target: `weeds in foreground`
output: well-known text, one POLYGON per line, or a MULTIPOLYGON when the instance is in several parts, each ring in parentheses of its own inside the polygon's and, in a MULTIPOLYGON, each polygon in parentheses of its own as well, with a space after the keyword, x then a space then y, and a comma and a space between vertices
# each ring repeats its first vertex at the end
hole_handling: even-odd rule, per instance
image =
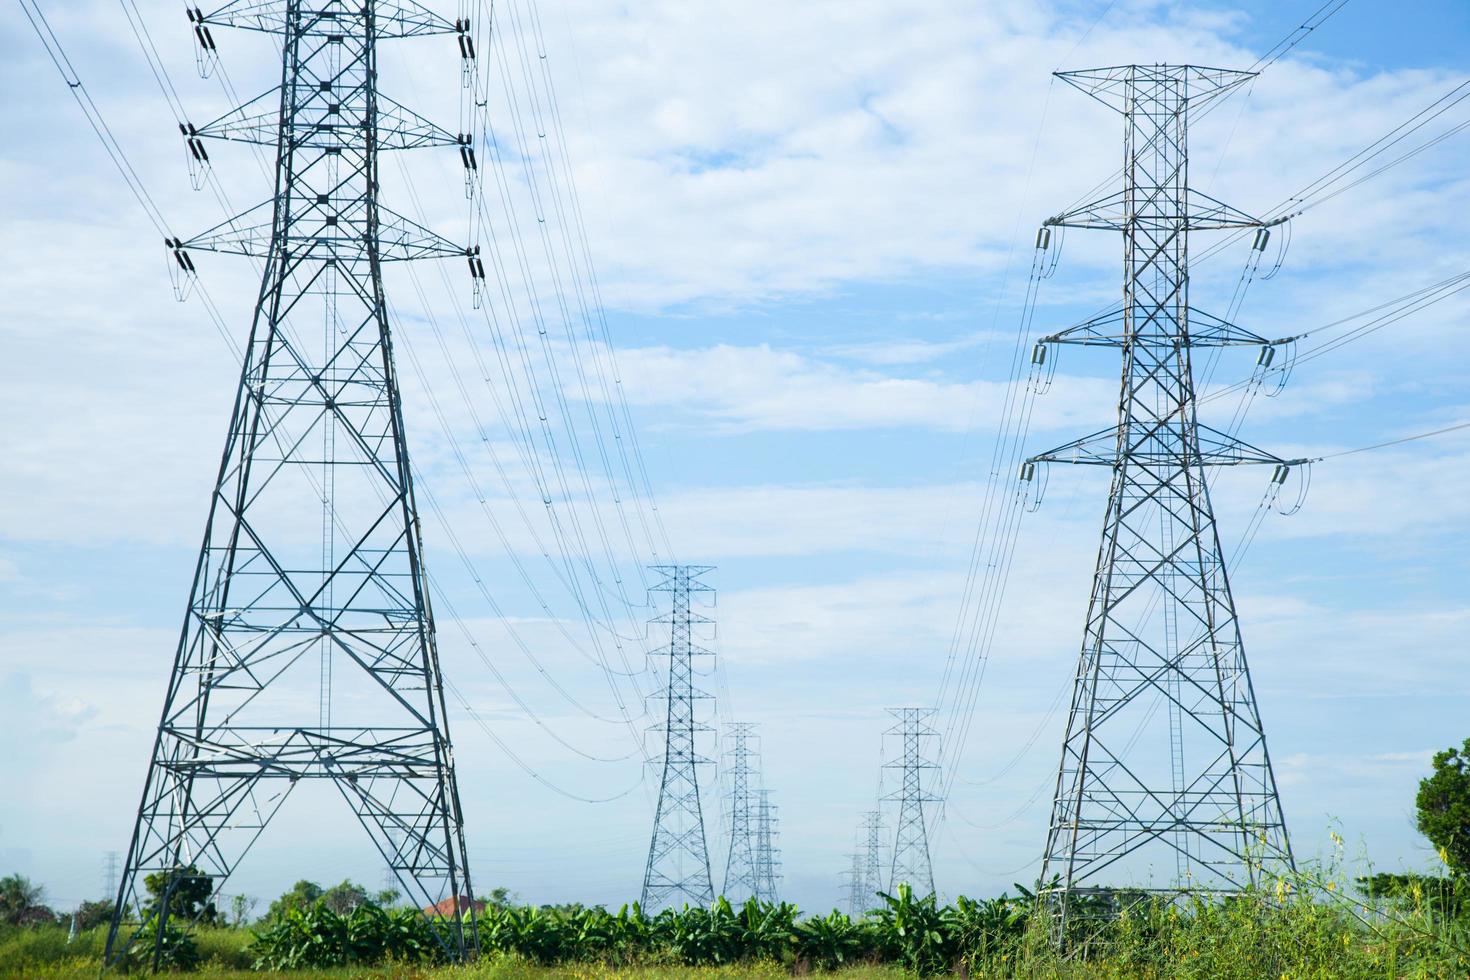
MULTIPOLYGON (((1059 956, 1051 942, 1051 923, 1030 896, 940 905, 902 888, 874 913, 854 919, 838 913, 802 918, 791 904, 729 906, 645 915, 634 905, 615 913, 599 908, 494 908, 481 920, 482 959, 466 967, 437 966, 424 944, 423 919, 375 910, 341 916, 312 909, 254 930, 206 928, 193 933, 197 976, 211 980, 264 976, 456 980, 664 980, 675 977, 714 980, 759 980, 837 970, 850 980, 957 974, 978 977, 1254 980, 1258 978, 1426 978, 1470 975, 1470 925, 1432 897, 1403 896, 1388 902, 1346 899, 1336 882, 1316 900, 1282 882, 1277 888, 1221 900, 1175 903, 1143 898, 1116 903, 1107 916, 1074 916, 1069 934, 1070 957, 1059 956)), ((68 944, 64 928, 47 927, 0 932, 0 975, 64 979, 96 976, 106 929, 87 931, 68 944)))

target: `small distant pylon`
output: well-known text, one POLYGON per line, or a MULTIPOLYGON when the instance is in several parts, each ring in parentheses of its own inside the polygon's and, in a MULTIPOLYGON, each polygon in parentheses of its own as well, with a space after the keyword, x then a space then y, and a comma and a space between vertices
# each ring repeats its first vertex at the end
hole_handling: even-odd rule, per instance
POLYGON ((652 697, 666 701, 665 721, 659 728, 664 736, 660 790, 641 899, 643 908, 653 910, 685 904, 707 907, 714 898, 699 788, 698 769, 710 761, 696 752, 696 733, 710 729, 695 720, 695 702, 711 696, 693 686, 693 657, 713 655, 693 642, 693 627, 713 621, 691 610, 692 594, 714 592, 712 587, 699 581, 713 566, 652 566, 664 579, 650 591, 671 593, 671 612, 650 621, 670 627, 668 678, 666 686, 652 697))
POLYGON ((762 788, 757 791, 757 803, 755 808, 756 838, 756 898, 763 902, 776 902, 779 894, 778 883, 781 877, 779 873, 779 850, 775 845, 777 837, 777 807, 770 802, 770 790, 762 788))
POLYGON ((899 802, 899 813, 889 881, 890 893, 905 881, 920 897, 935 893, 923 803, 939 801, 939 797, 931 795, 925 789, 925 772, 937 769, 937 765, 927 759, 923 743, 938 736, 926 720, 934 714, 934 709, 907 707, 888 710, 898 721, 886 734, 900 737, 901 753, 897 761, 885 764, 885 768, 900 770, 900 788, 884 798, 899 802))
POLYGON ((881 810, 874 810, 865 815, 861 830, 864 846, 863 911, 875 907, 878 893, 883 890, 882 860, 883 844, 883 824, 881 810))
POLYGON ((733 722, 726 725, 726 736, 732 743, 731 749, 724 754, 730 759, 730 845, 725 873, 723 895, 734 903, 757 895, 759 891, 756 857, 757 826, 754 817, 755 790, 760 778, 753 763, 758 753, 755 724, 746 722, 733 722))
POLYGON ((868 897, 865 891, 864 868, 864 857, 861 852, 855 851, 848 855, 850 862, 850 868, 842 874, 847 886, 847 903, 848 913, 851 918, 858 918, 867 911, 868 897))
POLYGON ((115 896, 117 891, 120 854, 116 851, 109 851, 104 854, 102 869, 102 895, 109 898, 115 896))

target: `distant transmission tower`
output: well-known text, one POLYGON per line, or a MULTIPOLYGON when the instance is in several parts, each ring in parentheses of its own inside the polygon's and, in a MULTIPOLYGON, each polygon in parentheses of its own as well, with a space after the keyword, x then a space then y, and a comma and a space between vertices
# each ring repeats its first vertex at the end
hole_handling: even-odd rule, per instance
POLYGON ((724 880, 723 895, 734 903, 759 894, 756 862, 756 836, 755 805, 759 774, 752 762, 756 754, 754 723, 733 722, 726 725, 727 738, 733 741, 733 746, 726 754, 730 759, 730 846, 724 880))
POLYGON ((1040 342, 1115 347, 1123 353, 1118 425, 1033 458, 1022 473, 1028 479, 1037 461, 1107 465, 1112 482, 1058 774, 1043 867, 1043 886, 1065 917, 1069 895, 1114 885, 1143 886, 1159 891, 1231 892, 1258 881, 1263 862, 1292 865, 1292 855, 1242 643, 1211 501, 1205 466, 1272 463, 1278 485, 1292 464, 1197 422, 1192 352, 1196 347, 1260 346, 1265 364, 1275 343, 1189 305, 1189 234, 1194 231, 1256 228, 1256 249, 1270 236, 1262 222, 1194 190, 1188 184, 1187 132, 1190 112, 1252 77, 1251 73, 1185 66, 1126 66, 1058 74, 1061 79, 1123 114, 1125 121, 1123 189, 1047 222, 1051 226, 1105 229, 1123 234, 1124 278, 1122 306, 1040 342), (1145 876, 1166 866, 1178 876, 1171 887, 1160 887, 1145 876))
POLYGON ((102 872, 103 885, 102 894, 105 898, 110 898, 116 895, 118 883, 119 863, 120 856, 118 851, 107 851, 104 856, 102 872))
POLYGON ((896 761, 885 764, 885 768, 899 770, 901 787, 884 798, 899 802, 899 813, 889 880, 890 894, 901 883, 907 882, 918 896, 935 894, 924 809, 924 803, 939 800, 927 791, 925 773, 938 768, 927 757, 924 747, 927 740, 937 738, 937 732, 927 723, 935 709, 908 707, 888 710, 898 721, 886 734, 899 737, 901 744, 900 756, 896 761))
POLYGON ((764 788, 757 790, 757 801, 755 809, 756 837, 756 897, 763 902, 776 902, 779 894, 779 850, 776 846, 778 830, 777 807, 769 801, 770 791, 764 788))
POLYGON ((696 752, 696 733, 710 730, 695 720, 695 701, 711 697, 693 686, 693 657, 712 653, 694 643, 693 627, 713 621, 691 610, 692 594, 714 592, 710 586, 699 581, 713 566, 653 566, 664 577, 651 591, 671 593, 671 611, 650 621, 670 626, 668 680, 664 689, 653 696, 666 702, 661 784, 641 900, 642 907, 653 910, 684 904, 708 906, 714 897, 699 790, 698 767, 709 762, 696 752))
MULTIPOLYGON (((206 15, 192 7, 197 29, 234 26, 277 35, 282 62, 282 85, 197 130, 197 136, 262 144, 276 151, 275 198, 185 243, 169 242, 181 264, 186 248, 241 254, 262 260, 264 271, 191 594, 119 889, 105 956, 113 964, 132 946, 123 924, 153 903, 144 879, 156 875, 169 895, 190 881, 208 880, 216 894, 300 780, 326 780, 338 789, 416 906, 472 894, 381 268, 384 262, 467 254, 456 245, 379 205, 379 151, 460 143, 460 139, 378 93, 378 41, 465 30, 413 3, 366 0, 235 0, 206 15)), ((451 960, 465 959, 477 947, 473 910, 434 920, 435 933, 451 960)), ((165 900, 150 925, 155 969, 171 922, 174 902, 165 900)))
POLYGON ((872 909, 877 903, 877 895, 884 890, 882 865, 883 849, 883 824, 881 810, 874 810, 865 815, 861 830, 864 848, 863 899, 863 910, 872 909))
POLYGON ((849 918, 857 918, 867 911, 869 903, 865 888, 863 854, 855 851, 849 854, 850 868, 841 875, 846 880, 847 892, 847 906, 849 918))

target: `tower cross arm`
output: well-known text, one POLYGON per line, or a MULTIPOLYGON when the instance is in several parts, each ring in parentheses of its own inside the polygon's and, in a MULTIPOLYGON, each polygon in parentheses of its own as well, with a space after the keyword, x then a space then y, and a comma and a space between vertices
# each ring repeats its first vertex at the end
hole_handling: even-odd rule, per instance
MULTIPOLYGON (((200 23, 282 34, 293 28, 310 35, 331 35, 343 32, 338 20, 343 15, 321 0, 299 4, 294 0, 231 0, 203 17, 200 23), (289 22, 293 7, 299 7, 299 28, 289 22)), ((390 38, 457 33, 456 24, 413 0, 379 0, 374 6, 373 20, 376 38, 390 38)))
MULTIPOLYGON (((300 216, 293 219, 293 233, 287 240, 288 247, 299 251, 321 246, 324 254, 341 257, 355 246, 361 247, 365 258, 371 234, 377 237, 377 256, 380 261, 398 261, 468 255, 468 250, 407 218, 379 205, 377 226, 371 231, 356 217, 346 216, 336 220, 337 216, 323 213, 319 222, 313 223, 300 216)), ((266 258, 270 256, 274 226, 273 202, 268 201, 227 220, 183 243, 183 248, 266 258)))
MULTIPOLYGON (((1167 418, 1148 428, 1134 423, 1123 430, 1117 424, 1028 458, 1022 468, 1023 480, 1037 463, 1061 463, 1117 467, 1125 463, 1158 466, 1177 464, 1181 462, 1177 438, 1161 438, 1169 424, 1167 418)), ((1287 459, 1258 448, 1236 437, 1198 422, 1198 441, 1195 459, 1183 462, 1209 466, 1225 466, 1260 464, 1289 467, 1308 462, 1308 459, 1287 459)))
POLYGON ((1300 338, 1293 336, 1271 339, 1194 307, 1187 307, 1187 332, 1176 337, 1129 334, 1123 307, 1117 306, 1105 313, 1041 338, 1036 343, 1042 346, 1056 344, 1121 348, 1130 343, 1170 347, 1180 346, 1199 347, 1254 346, 1268 347, 1282 345, 1300 338))
POLYGON ((1256 77, 1258 72, 1189 65, 1143 65, 1131 64, 1092 69, 1054 72, 1054 76, 1112 109, 1126 114, 1139 88, 1170 90, 1190 108, 1195 109, 1256 77))
POLYGON ((1169 213, 1150 206, 1145 216, 1135 212, 1131 197, 1123 192, 1117 192, 1046 219, 1042 226, 1101 230, 1124 231, 1143 223, 1172 231, 1202 231, 1274 227, 1288 220, 1289 216, 1268 220, 1254 216, 1190 187, 1180 198, 1179 213, 1169 213))
MULTIPOLYGON (((375 119, 361 118, 330 124, 322 122, 293 127, 287 134, 292 146, 318 149, 335 148, 344 145, 343 130, 365 135, 371 125, 374 129, 377 150, 393 150, 461 144, 465 140, 458 134, 452 133, 392 99, 378 93, 375 119)), ((275 146, 279 138, 280 98, 281 88, 277 86, 237 108, 195 130, 191 135, 270 146, 275 146)), ((325 111, 329 102, 339 97, 329 93, 320 93, 321 109, 325 111)))

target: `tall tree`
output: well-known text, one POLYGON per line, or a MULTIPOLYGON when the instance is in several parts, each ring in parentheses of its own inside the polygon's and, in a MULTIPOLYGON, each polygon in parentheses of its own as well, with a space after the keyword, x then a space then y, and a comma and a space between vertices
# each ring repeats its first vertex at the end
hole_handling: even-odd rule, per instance
POLYGON ((1418 829, 1439 849, 1441 856, 1454 874, 1463 875, 1470 871, 1470 739, 1467 739, 1461 749, 1450 748, 1435 754, 1432 774, 1421 781, 1416 798, 1418 829))

